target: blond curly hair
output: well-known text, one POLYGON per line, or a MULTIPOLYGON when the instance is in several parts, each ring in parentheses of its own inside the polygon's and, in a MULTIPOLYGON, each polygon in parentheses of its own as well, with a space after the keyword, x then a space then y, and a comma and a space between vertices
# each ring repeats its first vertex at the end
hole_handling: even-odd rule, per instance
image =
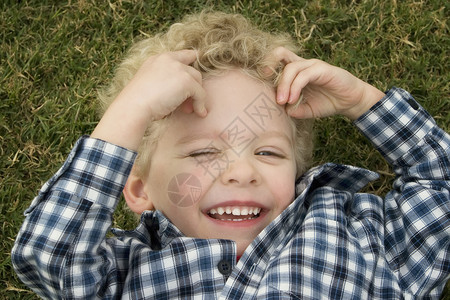
MULTIPOLYGON (((180 23, 175 23, 164 33, 160 33, 140 41, 132 46, 123 61, 119 66, 109 86, 100 91, 99 96, 101 107, 101 114, 103 114, 116 97, 132 78, 143 63, 151 56, 170 51, 175 51, 185 49, 195 49, 198 53, 198 59, 192 66, 200 71, 205 79, 208 75, 216 75, 232 69, 238 69, 274 88, 277 86, 278 79, 282 69, 281 63, 268 74, 267 70, 269 54, 276 48, 282 46, 295 52, 294 44, 288 34, 273 34, 260 30, 241 15, 218 12, 204 11, 200 13, 186 16, 180 23)), ((312 121, 291 119, 291 125, 294 133, 295 155, 298 176, 302 175, 311 164, 313 144, 312 129, 312 121)), ((167 118, 149 123, 146 133, 139 147, 134 169, 138 176, 145 177, 151 165, 151 157, 156 148, 158 139, 162 135, 167 124, 167 118)))

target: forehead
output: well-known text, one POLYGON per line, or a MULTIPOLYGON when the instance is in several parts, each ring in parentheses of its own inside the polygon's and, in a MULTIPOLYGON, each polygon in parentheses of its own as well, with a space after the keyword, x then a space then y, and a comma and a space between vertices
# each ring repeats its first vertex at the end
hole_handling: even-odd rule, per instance
POLYGON ((258 94, 263 93, 270 98, 275 97, 275 93, 274 89, 264 82, 251 77, 242 71, 243 70, 228 70, 219 75, 213 76, 209 76, 205 79, 204 79, 202 84, 207 94, 207 105, 218 105, 226 103, 235 106, 244 106, 253 101, 258 94))
POLYGON ((177 135, 211 135, 211 139, 226 132, 233 134, 246 133, 256 137, 261 136, 268 132, 280 132, 284 133, 291 139, 290 129, 290 121, 283 107, 275 103, 275 89, 245 74, 238 70, 233 70, 217 76, 212 76, 204 80, 203 85, 206 92, 206 107, 208 111, 207 117, 201 118, 194 114, 186 114, 179 110, 174 113, 172 117, 169 133, 177 135))

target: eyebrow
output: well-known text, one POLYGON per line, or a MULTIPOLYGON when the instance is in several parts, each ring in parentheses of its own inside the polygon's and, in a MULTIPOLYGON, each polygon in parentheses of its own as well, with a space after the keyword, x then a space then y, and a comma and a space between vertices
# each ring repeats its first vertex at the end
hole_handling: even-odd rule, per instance
MULTIPOLYGON (((208 140, 212 141, 218 138, 223 139, 219 136, 223 133, 222 132, 218 133, 214 132, 215 133, 195 133, 187 135, 182 137, 176 141, 175 145, 184 145, 192 143, 201 140, 208 140)), ((293 141, 286 133, 281 131, 272 130, 270 131, 265 131, 259 134, 256 134, 256 139, 261 138, 281 138, 283 139, 290 144, 294 143, 293 142, 293 141)))
POLYGON ((213 140, 220 135, 216 134, 206 133, 194 133, 182 137, 176 141, 175 145, 183 145, 187 144, 200 140, 213 140))
POLYGON ((293 141, 293 139, 289 137, 286 133, 281 131, 272 130, 270 131, 265 131, 259 135, 257 136, 261 138, 267 137, 268 138, 274 137, 276 138, 278 137, 283 139, 290 143, 294 142, 293 141))

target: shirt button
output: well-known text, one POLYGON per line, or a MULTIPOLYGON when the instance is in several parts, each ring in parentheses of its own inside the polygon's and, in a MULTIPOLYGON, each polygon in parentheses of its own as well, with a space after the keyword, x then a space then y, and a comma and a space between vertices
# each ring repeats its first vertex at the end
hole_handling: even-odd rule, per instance
POLYGON ((221 260, 220 262, 219 260, 218 266, 217 264, 218 269, 221 274, 226 276, 230 275, 232 271, 231 264, 229 261, 225 260, 221 260))
POLYGON ((408 98, 407 101, 410 106, 415 110, 419 109, 419 106, 417 102, 411 98, 408 98))

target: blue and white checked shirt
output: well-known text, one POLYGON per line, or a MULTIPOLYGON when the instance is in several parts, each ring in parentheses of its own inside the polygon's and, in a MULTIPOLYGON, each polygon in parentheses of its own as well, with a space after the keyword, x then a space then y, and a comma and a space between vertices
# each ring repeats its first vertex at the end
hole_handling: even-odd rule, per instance
POLYGON ((226 240, 206 240, 186 237, 160 212, 146 212, 142 216, 140 225, 133 231, 113 230, 115 237, 107 238, 113 213, 135 158, 135 153, 101 141, 88 138, 80 139, 62 168, 44 186, 29 208, 12 252, 12 260, 16 271, 23 282, 44 298, 87 299, 97 298, 108 299, 217 299, 412 299, 415 295, 428 299, 439 297, 450 272, 450 171, 449 152, 450 138, 412 98, 407 92, 393 87, 385 97, 355 123, 392 165, 397 176, 393 189, 384 199, 375 195, 358 193, 364 185, 377 178, 377 174, 360 168, 335 164, 321 165, 307 172, 297 186, 298 197, 283 213, 261 232, 237 263, 234 242, 226 240))

